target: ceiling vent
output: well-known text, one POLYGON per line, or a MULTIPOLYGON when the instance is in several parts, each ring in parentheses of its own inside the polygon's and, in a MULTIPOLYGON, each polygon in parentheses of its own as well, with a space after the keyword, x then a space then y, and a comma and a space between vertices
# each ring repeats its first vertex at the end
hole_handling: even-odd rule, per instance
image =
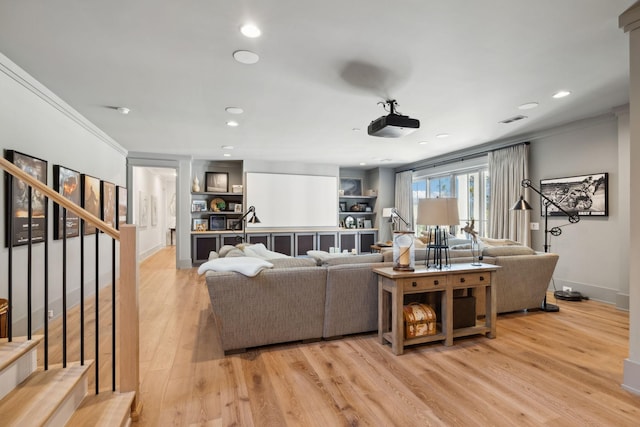
POLYGON ((527 118, 527 116, 519 115, 517 115, 499 122, 500 123, 507 124, 527 118))

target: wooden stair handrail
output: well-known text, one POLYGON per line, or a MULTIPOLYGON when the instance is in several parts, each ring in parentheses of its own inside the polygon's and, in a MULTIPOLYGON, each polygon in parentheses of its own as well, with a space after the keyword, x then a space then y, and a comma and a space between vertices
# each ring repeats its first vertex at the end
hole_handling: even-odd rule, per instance
POLYGON ((56 203, 77 215, 84 220, 110 236, 114 239, 120 241, 120 233, 110 225, 71 201, 65 198, 50 188, 45 184, 23 171, 5 158, 0 157, 0 167, 10 174, 40 191, 56 203))

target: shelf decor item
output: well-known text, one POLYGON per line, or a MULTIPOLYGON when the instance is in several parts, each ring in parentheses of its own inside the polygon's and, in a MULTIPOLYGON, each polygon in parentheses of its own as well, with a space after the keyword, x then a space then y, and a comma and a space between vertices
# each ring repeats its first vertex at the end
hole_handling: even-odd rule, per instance
POLYGON ((206 202, 205 200, 193 200, 192 203, 191 212, 203 212, 207 211, 207 207, 206 202))
POLYGON ((229 189, 228 178, 228 173, 220 172, 205 172, 205 191, 210 192, 227 193, 229 189))
POLYGON ((199 218, 193 218, 192 221, 192 230, 195 231, 201 232, 203 231, 207 231, 208 229, 207 219, 199 218))
POLYGON ((414 231, 393 231, 393 270, 402 271, 415 271, 415 254, 414 235, 414 231))
POLYGON ((340 178, 340 189, 342 193, 339 195, 350 196, 362 196, 362 180, 358 178, 340 178))
POLYGON ((216 212, 218 212, 226 210, 226 201, 220 198, 215 198, 210 202, 211 211, 216 212))
POLYGON ((193 181, 192 188, 192 192, 200 192, 200 184, 197 176, 195 176, 193 181))
POLYGON ((417 338, 422 336, 433 335, 437 334, 436 323, 436 314, 432 307, 426 304, 414 302, 403 307, 403 311, 405 328, 405 339, 417 338))

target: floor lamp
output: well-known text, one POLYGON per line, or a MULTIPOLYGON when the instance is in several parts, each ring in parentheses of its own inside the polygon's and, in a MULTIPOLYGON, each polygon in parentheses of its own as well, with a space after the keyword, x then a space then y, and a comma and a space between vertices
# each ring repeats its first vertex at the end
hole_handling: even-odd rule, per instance
POLYGON ((238 224, 242 224, 243 229, 243 233, 242 242, 247 244, 247 226, 246 228, 247 223, 257 224, 262 222, 258 218, 255 213, 255 206, 250 206, 245 214, 239 219, 238 224), (248 214, 253 214, 252 217, 247 220, 248 214))
POLYGON ((399 213, 397 209, 395 207, 391 208, 383 208, 383 217, 389 217, 389 222, 392 223, 392 232, 397 230, 396 223, 399 227, 399 221, 402 221, 405 225, 405 229, 409 229, 410 225, 409 222, 404 219, 399 213))
MULTIPOLYGON (((557 236, 561 235, 562 231, 560 227, 557 226, 550 229, 548 227, 548 209, 551 204, 561 212, 566 215, 570 223, 577 223, 580 219, 578 215, 567 212, 555 202, 543 194, 542 194, 540 190, 534 187, 529 179, 523 179, 520 185, 525 188, 529 188, 538 194, 542 199, 542 204, 544 208, 544 244, 543 248, 545 253, 549 252, 550 247, 549 243, 548 235, 557 236)), ((525 201, 523 196, 520 196, 520 198, 511 209, 517 211, 524 211, 532 209, 530 205, 525 201)), ((546 293, 543 301, 541 309, 548 312, 555 312, 559 311, 559 307, 556 305, 547 303, 546 293)))

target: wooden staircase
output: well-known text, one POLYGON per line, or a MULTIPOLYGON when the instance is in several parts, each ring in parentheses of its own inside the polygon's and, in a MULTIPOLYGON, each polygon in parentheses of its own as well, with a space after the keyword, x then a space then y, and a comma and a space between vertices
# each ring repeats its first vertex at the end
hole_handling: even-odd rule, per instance
POLYGON ((97 395, 87 392, 88 386, 87 374, 93 365, 93 361, 86 361, 83 366, 76 362, 70 363, 64 368, 60 365, 50 366, 47 371, 37 368, 37 347, 44 337, 35 335, 31 340, 17 338, 10 342, 5 339, 0 340, 0 424, 7 427, 15 426, 127 426, 131 424, 130 415, 135 393, 103 392, 97 395))

